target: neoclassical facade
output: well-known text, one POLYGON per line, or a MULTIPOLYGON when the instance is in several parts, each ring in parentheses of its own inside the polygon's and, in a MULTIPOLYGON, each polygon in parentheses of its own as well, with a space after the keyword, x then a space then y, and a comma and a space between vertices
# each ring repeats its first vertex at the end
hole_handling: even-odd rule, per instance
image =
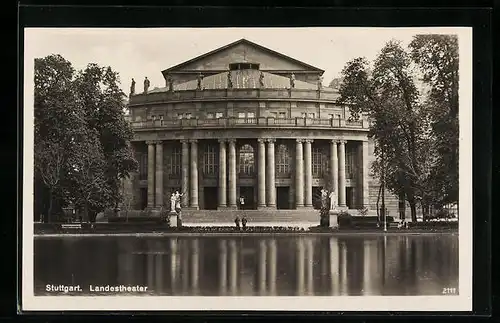
POLYGON ((373 158, 373 146, 368 138, 369 122, 365 119, 349 121, 349 107, 337 105, 338 91, 322 86, 322 70, 249 41, 243 39, 162 71, 165 81, 164 87, 149 88, 147 80, 139 92, 132 88, 129 103, 130 118, 134 133, 132 146, 140 165, 139 170, 127 183, 126 190, 131 196, 133 208, 138 209, 165 207, 169 205, 171 193, 176 190, 183 193, 182 202, 185 208, 196 210, 234 209, 238 206, 240 198, 244 197, 246 209, 294 209, 311 208, 317 205, 321 188, 332 189, 339 206, 351 209, 375 209, 379 185, 370 175, 370 163, 373 158))

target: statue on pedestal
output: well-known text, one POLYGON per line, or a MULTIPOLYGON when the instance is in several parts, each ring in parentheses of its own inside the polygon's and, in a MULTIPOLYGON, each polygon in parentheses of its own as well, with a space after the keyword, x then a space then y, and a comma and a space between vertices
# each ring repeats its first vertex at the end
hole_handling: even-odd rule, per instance
POLYGON ((333 191, 329 194, 330 202, 330 210, 335 210, 337 205, 336 196, 335 192, 333 191))
POLYGON ((260 87, 264 87, 264 74, 265 73, 261 72, 260 73, 259 81, 260 87))
POLYGON ((167 78, 168 90, 169 92, 173 92, 174 91, 173 80, 171 76, 169 75, 167 78))
POLYGON ((134 95, 135 93, 135 87, 136 83, 134 79, 135 78, 132 78, 131 83, 130 92, 130 96, 134 95))
POLYGON ((176 213, 176 203, 177 197, 175 193, 172 193, 171 195, 170 202, 171 210, 169 211, 174 212, 176 213))
POLYGON ((202 90, 202 82, 204 77, 203 74, 199 73, 197 80, 197 88, 198 90, 202 90))
POLYGON ((150 87, 150 82, 147 77, 145 77, 144 84, 144 94, 147 94, 148 93, 149 85, 150 87))
POLYGON ((295 86, 295 77, 294 73, 291 73, 290 78, 290 88, 294 88, 295 86))

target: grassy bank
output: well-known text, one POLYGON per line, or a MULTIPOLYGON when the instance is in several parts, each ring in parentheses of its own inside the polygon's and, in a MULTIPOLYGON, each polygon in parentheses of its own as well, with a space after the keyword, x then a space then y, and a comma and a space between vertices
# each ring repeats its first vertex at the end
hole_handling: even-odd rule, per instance
POLYGON ((168 225, 156 223, 82 223, 81 226, 75 225, 71 226, 59 224, 48 224, 36 223, 34 230, 34 235, 102 235, 125 234, 162 234, 166 235, 171 234, 197 234, 201 235, 222 234, 240 235, 263 234, 326 234, 349 233, 355 234, 366 233, 382 234, 387 233, 409 234, 412 233, 427 233, 458 232, 458 225, 451 223, 442 223, 438 225, 423 224, 405 229, 393 227, 388 228, 386 233, 382 228, 361 226, 348 226, 336 228, 323 228, 319 227, 301 228, 289 226, 263 226, 253 225, 246 228, 241 228, 222 226, 195 226, 169 227, 168 225))

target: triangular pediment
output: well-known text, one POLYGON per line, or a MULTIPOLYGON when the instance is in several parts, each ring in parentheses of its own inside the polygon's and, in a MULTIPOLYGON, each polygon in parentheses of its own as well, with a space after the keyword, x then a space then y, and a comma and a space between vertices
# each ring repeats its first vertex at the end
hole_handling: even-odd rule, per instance
POLYGON ((163 71, 163 73, 197 71, 224 71, 228 69, 230 63, 245 62, 260 64, 260 70, 269 71, 305 71, 322 73, 323 70, 262 46, 244 39, 235 42, 212 51, 192 59, 163 71))

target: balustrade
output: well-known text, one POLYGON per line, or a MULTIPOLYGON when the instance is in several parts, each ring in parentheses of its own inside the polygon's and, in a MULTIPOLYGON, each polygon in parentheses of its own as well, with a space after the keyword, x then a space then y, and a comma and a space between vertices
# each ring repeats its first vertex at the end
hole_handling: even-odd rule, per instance
POLYGON ((132 121, 131 124, 134 129, 156 129, 167 128, 171 129, 192 128, 217 128, 246 127, 274 127, 293 128, 300 127, 323 128, 335 128, 368 129, 368 122, 364 120, 351 121, 343 119, 300 118, 302 117, 290 118, 276 118, 270 117, 248 118, 236 118, 230 117, 228 118, 206 119, 198 119, 194 118, 188 119, 172 119, 160 120, 132 121))

